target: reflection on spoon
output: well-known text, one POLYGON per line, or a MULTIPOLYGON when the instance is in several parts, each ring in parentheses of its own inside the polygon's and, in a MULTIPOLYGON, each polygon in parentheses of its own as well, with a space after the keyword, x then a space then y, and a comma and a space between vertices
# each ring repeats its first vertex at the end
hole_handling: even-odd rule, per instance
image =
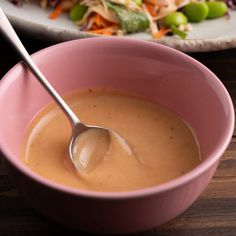
POLYGON ((102 159, 104 157, 110 146, 110 136, 109 131, 101 129, 95 128, 91 129, 89 129, 78 136, 75 141, 73 151, 73 155, 74 159, 73 160, 74 164, 76 167, 77 171, 82 172, 88 172, 96 166, 102 159))

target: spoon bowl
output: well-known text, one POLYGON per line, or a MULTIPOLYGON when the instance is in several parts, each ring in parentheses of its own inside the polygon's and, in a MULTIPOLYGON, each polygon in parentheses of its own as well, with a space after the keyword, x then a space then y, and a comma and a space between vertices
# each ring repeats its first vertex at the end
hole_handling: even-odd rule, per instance
POLYGON ((78 172, 87 172, 94 168, 104 156, 109 148, 110 144, 110 131, 104 128, 96 126, 86 126, 82 124, 78 124, 73 130, 72 135, 69 146, 69 155, 73 164, 78 172))

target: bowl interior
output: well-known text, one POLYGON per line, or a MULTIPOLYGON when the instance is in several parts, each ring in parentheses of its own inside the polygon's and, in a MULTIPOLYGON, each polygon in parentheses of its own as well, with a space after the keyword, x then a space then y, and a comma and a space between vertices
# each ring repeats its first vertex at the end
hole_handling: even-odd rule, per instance
MULTIPOLYGON (((156 101, 168 107, 179 114, 182 118, 188 122, 194 131, 199 141, 203 160, 207 159, 216 149, 224 143, 232 124, 232 105, 228 93, 213 73, 199 63, 184 54, 160 45, 139 41, 119 39, 86 39, 60 44, 44 50, 33 56, 35 62, 58 92, 63 95, 75 90, 93 87, 106 87, 139 95, 151 100, 156 101)), ((5 77, 1 82, 0 91, 0 135, 0 147, 8 157, 17 159, 23 135, 29 123, 38 111, 52 99, 26 68, 18 63, 5 77)))

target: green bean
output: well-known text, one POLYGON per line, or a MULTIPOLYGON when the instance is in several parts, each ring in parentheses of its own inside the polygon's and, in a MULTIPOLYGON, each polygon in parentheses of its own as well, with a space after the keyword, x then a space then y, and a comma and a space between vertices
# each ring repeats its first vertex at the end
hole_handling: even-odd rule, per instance
POLYGON ((172 13, 167 16, 166 15, 165 21, 166 25, 170 27, 173 25, 178 27, 179 26, 183 24, 186 24, 187 22, 188 21, 186 16, 181 12, 174 12, 172 13))
POLYGON ((208 4, 209 12, 207 18, 208 19, 212 19, 221 17, 225 15, 228 9, 227 10, 227 6, 225 2, 219 1, 215 1, 213 2, 206 2, 207 6, 208 4))
POLYGON ((187 37, 187 33, 178 29, 175 25, 172 25, 171 28, 172 33, 179 36, 180 38, 185 39, 187 37))
POLYGON ((79 4, 75 6, 70 10, 69 16, 72 21, 77 21, 82 19, 84 15, 87 10, 87 7, 82 5, 79 5, 79 4))
POLYGON ((184 7, 184 12, 190 22, 200 22, 206 19, 208 15, 209 10, 208 5, 204 2, 192 2, 190 3, 184 7))

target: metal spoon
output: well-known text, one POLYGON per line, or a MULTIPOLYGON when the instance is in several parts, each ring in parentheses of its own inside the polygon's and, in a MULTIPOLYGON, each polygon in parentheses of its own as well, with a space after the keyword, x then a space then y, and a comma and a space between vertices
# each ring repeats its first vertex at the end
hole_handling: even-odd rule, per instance
POLYGON ((88 171, 95 166, 102 158, 110 146, 110 142, 111 134, 113 134, 117 139, 130 154, 131 150, 124 139, 120 136, 112 131, 103 127, 87 125, 83 124, 71 109, 62 98, 56 91, 44 76, 39 69, 32 60, 28 53, 24 47, 0 6, 0 31, 7 40, 13 47, 20 56, 25 64, 35 76, 41 84, 47 91, 52 97, 66 115, 70 122, 72 127, 72 133, 69 145, 69 155, 72 162, 74 166, 79 172, 84 171, 88 171))

